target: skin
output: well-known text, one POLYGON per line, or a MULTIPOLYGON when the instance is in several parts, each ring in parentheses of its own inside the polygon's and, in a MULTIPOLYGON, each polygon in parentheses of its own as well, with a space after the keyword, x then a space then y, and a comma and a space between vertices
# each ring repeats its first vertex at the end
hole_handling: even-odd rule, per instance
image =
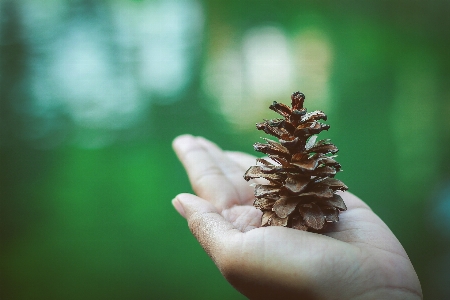
POLYGON ((195 194, 179 194, 172 202, 175 208, 186 220, 191 231, 225 277, 237 290, 250 299, 414 299, 423 299, 421 287, 415 271, 403 247, 383 221, 359 198, 348 192, 340 193, 349 210, 340 213, 340 221, 327 227, 327 231, 320 234, 281 227, 260 227, 261 212, 251 205, 254 199, 253 188, 242 178, 245 171, 256 162, 256 157, 244 153, 224 151, 211 142, 203 138, 184 135, 174 139, 173 148, 186 170, 195 194))

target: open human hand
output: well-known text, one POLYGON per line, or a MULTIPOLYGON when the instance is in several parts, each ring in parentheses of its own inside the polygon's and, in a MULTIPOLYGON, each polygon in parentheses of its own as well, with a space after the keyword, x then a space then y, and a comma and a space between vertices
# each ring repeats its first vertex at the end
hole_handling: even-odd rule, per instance
POLYGON ((203 138, 184 135, 174 139, 173 146, 175 151, 185 168, 196 196, 189 194, 180 194, 172 202, 177 211, 186 219, 191 231, 228 281, 240 292, 251 299, 422 299, 421 287, 415 271, 403 247, 383 221, 360 199, 348 192, 339 193, 346 203, 348 210, 340 213, 340 221, 327 227, 327 231, 321 234, 274 226, 260 227, 262 213, 252 205, 254 199, 253 188, 243 179, 243 175, 250 166, 255 164, 256 157, 244 153, 224 151, 211 142, 203 138))

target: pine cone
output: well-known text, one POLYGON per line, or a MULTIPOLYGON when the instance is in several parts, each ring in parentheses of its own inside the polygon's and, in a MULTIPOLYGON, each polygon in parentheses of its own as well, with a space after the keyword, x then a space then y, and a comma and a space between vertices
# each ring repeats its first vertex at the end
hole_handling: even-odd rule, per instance
POLYGON ((323 111, 308 112, 303 106, 305 98, 304 94, 296 92, 291 95, 292 108, 280 103, 274 102, 269 108, 284 117, 265 121, 256 125, 257 129, 278 138, 278 142, 266 138, 267 143, 254 143, 254 150, 268 155, 272 161, 264 159, 257 159, 258 165, 250 167, 243 176, 246 181, 256 178, 265 178, 269 184, 256 184, 254 192, 256 198, 253 205, 263 211, 261 226, 283 226, 303 230, 322 230, 328 222, 337 222, 339 218, 339 212, 347 209, 343 199, 335 192, 339 190, 344 191, 348 189, 344 183, 334 178, 335 174, 341 170, 341 165, 335 161, 335 155, 338 151, 337 147, 327 139, 317 141, 317 134, 324 130, 328 130, 330 126, 317 121, 328 119, 323 111))

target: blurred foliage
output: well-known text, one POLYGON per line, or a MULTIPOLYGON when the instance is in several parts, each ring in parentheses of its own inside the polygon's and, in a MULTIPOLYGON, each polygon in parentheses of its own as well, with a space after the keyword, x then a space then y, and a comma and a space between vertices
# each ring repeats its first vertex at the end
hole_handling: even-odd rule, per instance
MULTIPOLYGON (((448 1, 269 1, 220 1, 204 0, 201 4, 204 22, 197 48, 190 45, 189 79, 178 86, 179 92, 169 96, 138 86, 139 114, 129 126, 88 126, 71 115, 70 107, 54 100, 71 96, 63 93, 49 98, 49 108, 38 115, 35 105, 36 91, 32 86, 33 59, 42 57, 48 48, 36 48, 27 35, 25 7, 33 2, 2 0, 1 5, 0 67, 0 299, 236 299, 244 298, 227 283, 191 235, 184 221, 171 206, 170 201, 177 193, 191 191, 186 175, 171 149, 170 142, 177 134, 188 133, 205 136, 225 148, 249 152, 262 134, 253 129, 254 123, 273 116, 269 109, 245 119, 236 128, 219 108, 221 101, 204 90, 205 66, 229 43, 239 43, 253 27, 272 25, 282 29, 289 41, 296 39, 301 32, 313 28, 325 34, 332 48, 332 61, 327 82, 330 92, 326 111, 331 129, 326 135, 340 148, 339 159, 345 171, 338 176, 385 221, 403 244, 418 273, 426 299, 444 299, 450 295, 446 284, 449 280, 450 236, 435 218, 450 219, 450 209, 446 206, 450 169, 446 161, 450 137, 448 114, 450 110, 450 62, 448 55, 450 48, 450 5, 448 1), (92 145, 84 142, 100 138, 109 142, 92 145)), ((87 11, 96 12, 79 20, 87 22, 112 19, 108 14, 114 5, 139 7, 144 3, 166 3, 162 1, 86 1, 59 4, 85 16, 87 11)), ((73 22, 68 9, 58 20, 62 28, 73 22)), ((109 38, 101 45, 115 53, 112 49, 122 42, 109 38)), ((32 3, 47 8, 57 2, 43 0, 32 3)), ((316 109, 313 99, 307 93, 306 108, 316 109)), ((271 100, 288 102, 291 90, 285 90, 285 98, 271 100)), ((49 36, 63 29, 46 28, 49 36)), ((297 89, 307 90, 299 80, 297 89)), ((242 93, 243 101, 259 101, 248 98, 242 93)), ((56 81, 50 81, 50 90, 56 81)))

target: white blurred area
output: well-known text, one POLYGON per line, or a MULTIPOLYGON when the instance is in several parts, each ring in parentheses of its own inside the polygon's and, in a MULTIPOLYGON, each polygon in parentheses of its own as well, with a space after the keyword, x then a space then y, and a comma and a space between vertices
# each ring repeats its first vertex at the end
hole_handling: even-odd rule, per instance
POLYGON ((23 128, 22 138, 29 140, 38 148, 50 148, 68 140, 82 147, 93 148, 105 146, 115 141, 119 132, 139 125, 143 118, 147 118, 152 103, 167 104, 183 99, 179 96, 188 88, 193 76, 193 69, 200 57, 204 23, 203 7, 195 0, 121 1, 47 1, 17 0, 8 5, 15 7, 22 36, 28 50, 27 70, 28 76, 24 85, 28 88, 31 104, 16 105, 17 112, 25 119, 36 120, 23 128), (72 123, 70 134, 62 127, 72 123), (54 132, 66 132, 59 135, 54 132), (51 139, 45 137, 52 135, 51 139))
POLYGON ((237 129, 245 131, 255 129, 250 125, 260 121, 268 116, 268 106, 274 101, 290 104, 290 93, 300 90, 307 96, 307 109, 318 109, 325 110, 329 109, 329 79, 331 70, 333 54, 332 46, 324 32, 317 28, 306 29, 293 35, 288 36, 281 26, 271 25, 255 27, 249 30, 240 38, 225 34, 230 31, 223 30, 222 35, 221 48, 215 49, 207 63, 203 77, 203 87, 209 96, 215 100, 210 107, 224 115, 231 124, 237 129))

